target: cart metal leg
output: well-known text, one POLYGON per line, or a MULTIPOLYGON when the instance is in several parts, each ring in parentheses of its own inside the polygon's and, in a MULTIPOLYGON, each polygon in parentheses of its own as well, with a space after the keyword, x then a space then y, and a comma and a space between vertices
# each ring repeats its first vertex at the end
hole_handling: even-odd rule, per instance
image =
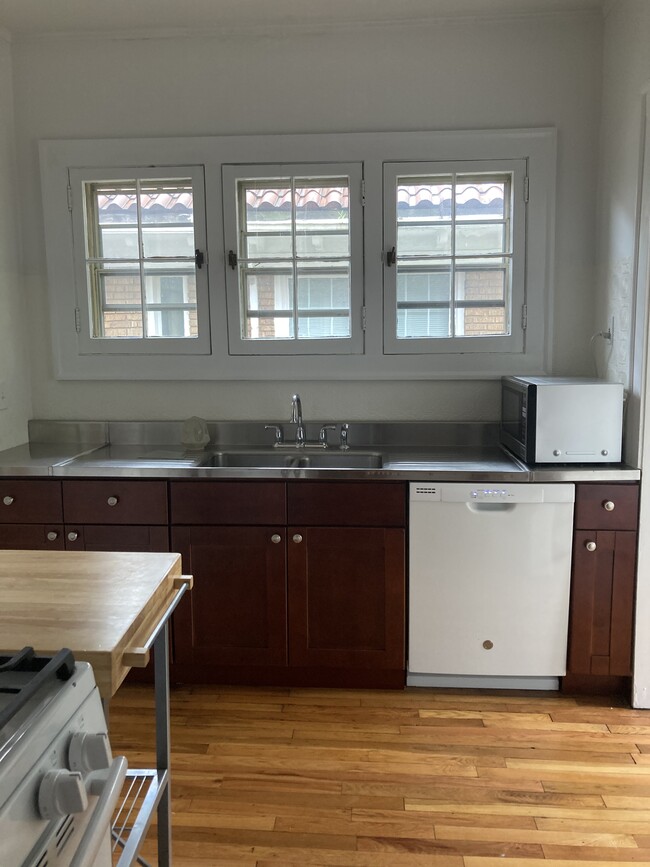
POLYGON ((154 676, 156 739, 156 770, 167 778, 157 808, 158 830, 158 862, 161 867, 171 867, 171 803, 169 782, 170 756, 170 712, 169 689, 169 663, 168 659, 169 639, 169 625, 166 621, 154 643, 154 676))

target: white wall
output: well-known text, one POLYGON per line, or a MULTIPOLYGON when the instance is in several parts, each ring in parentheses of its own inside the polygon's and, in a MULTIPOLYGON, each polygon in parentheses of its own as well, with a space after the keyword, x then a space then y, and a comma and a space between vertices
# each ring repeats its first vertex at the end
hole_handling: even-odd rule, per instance
POLYGON ((332 28, 323 33, 294 27, 289 32, 238 32, 181 39, 102 39, 46 38, 16 41, 14 69, 19 170, 24 194, 24 229, 31 251, 25 262, 29 289, 34 415, 41 417, 128 418, 179 418, 195 413, 210 418, 267 418, 284 416, 291 389, 301 387, 307 416, 342 418, 497 419, 499 412, 498 383, 238 383, 99 383, 57 382, 52 377, 36 145, 39 139, 260 133, 525 127, 555 125, 558 129, 558 202, 554 336, 555 372, 591 373, 588 339, 593 330, 596 147, 599 119, 602 21, 597 13, 384 26, 332 28))
POLYGON ((28 369, 28 358, 25 336, 26 307, 22 281, 19 271, 18 221, 18 203, 15 186, 16 173, 15 164, 11 45, 6 36, 0 33, 0 161, 0 390, 5 392, 7 407, 0 410, 0 449, 4 449, 25 441, 27 437, 27 420, 31 414, 31 385, 28 369))
MULTIPOLYGON (((600 304, 624 322, 635 314, 639 341, 635 352, 615 343, 609 368, 611 378, 622 376, 631 356, 636 355, 632 379, 634 388, 629 409, 628 458, 634 461, 639 455, 644 476, 650 471, 650 458, 648 400, 648 374, 643 346, 648 340, 647 321, 648 275, 645 269, 639 273, 636 300, 634 296, 639 246, 647 248, 650 235, 650 202, 646 201, 642 221, 639 216, 642 189, 646 199, 650 194, 650 147, 645 148, 645 182, 641 184, 641 165, 644 154, 643 137, 646 126, 644 111, 650 84, 650 4, 645 0, 618 0, 612 4, 605 21, 602 141, 602 170, 600 207, 599 252, 600 304), (645 413, 645 445, 639 435, 639 421, 645 413)), ((635 667, 633 697, 635 707, 650 707, 650 528, 650 488, 644 483, 641 492, 639 559, 637 578, 635 667)))

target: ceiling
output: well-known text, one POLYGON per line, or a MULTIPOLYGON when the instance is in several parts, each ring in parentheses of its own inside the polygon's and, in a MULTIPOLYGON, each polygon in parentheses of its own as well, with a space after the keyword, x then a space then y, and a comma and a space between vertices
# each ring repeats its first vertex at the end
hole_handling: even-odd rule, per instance
POLYGON ((596 10, 603 9, 604 0, 0 0, 0 27, 17 38, 55 34, 112 33, 148 33, 164 31, 203 31, 207 29, 303 26, 344 26, 348 24, 375 23, 469 16, 518 15, 596 10))

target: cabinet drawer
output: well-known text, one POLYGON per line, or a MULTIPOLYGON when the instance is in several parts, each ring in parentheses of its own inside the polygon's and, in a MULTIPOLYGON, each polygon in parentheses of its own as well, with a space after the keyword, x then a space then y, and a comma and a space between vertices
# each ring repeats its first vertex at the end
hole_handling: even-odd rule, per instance
POLYGON ((288 487, 288 509, 289 523, 317 526, 371 526, 384 527, 391 526, 404 527, 406 517, 406 486, 400 482, 289 482, 288 487))
POLYGON ((61 483, 57 481, 40 480, 42 481, 0 479, 0 523, 22 524, 41 523, 61 523, 63 518, 61 494, 61 483))
POLYGON ((576 486, 575 521, 575 529, 636 530, 638 517, 638 510, 639 488, 637 484, 598 484, 594 485, 584 484, 576 486))
POLYGON ((129 526, 103 525, 67 525, 64 530, 65 546, 67 550, 134 552, 169 552, 168 530, 167 526, 149 526, 145 525, 129 526))
POLYGON ((171 482, 170 487, 171 519, 172 524, 204 525, 209 524, 232 525, 286 524, 286 491, 284 482, 252 482, 228 481, 210 482, 197 481, 195 482, 171 482))
POLYGON ((62 525, 45 524, 0 524, 0 549, 53 550, 64 550, 64 529, 62 525))
POLYGON ((63 505, 66 524, 166 524, 168 520, 166 481, 156 481, 84 480, 84 481, 63 481, 63 505))

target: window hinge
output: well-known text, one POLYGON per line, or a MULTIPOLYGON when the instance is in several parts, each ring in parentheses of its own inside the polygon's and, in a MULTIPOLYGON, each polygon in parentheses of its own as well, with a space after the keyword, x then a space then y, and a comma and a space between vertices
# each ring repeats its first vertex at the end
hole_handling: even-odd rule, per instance
POLYGON ((529 177, 525 175, 524 180, 524 202, 527 203, 529 202, 529 177))
POLYGON ((366 191, 365 180, 361 180, 361 206, 365 208, 366 200, 366 191))
POLYGON ((74 312, 75 326, 75 331, 80 334, 81 328, 81 317, 79 308, 75 308, 74 312))
POLYGON ((67 203, 68 209, 71 213, 73 209, 72 194, 72 189, 70 184, 68 184, 67 189, 67 203))
POLYGON ((366 307, 362 305, 361 312, 361 323, 362 331, 366 331, 367 326, 367 322, 366 307))
POLYGON ((523 305, 522 306, 522 316, 521 318, 522 330, 526 330, 527 328, 527 305, 525 304, 523 305))

